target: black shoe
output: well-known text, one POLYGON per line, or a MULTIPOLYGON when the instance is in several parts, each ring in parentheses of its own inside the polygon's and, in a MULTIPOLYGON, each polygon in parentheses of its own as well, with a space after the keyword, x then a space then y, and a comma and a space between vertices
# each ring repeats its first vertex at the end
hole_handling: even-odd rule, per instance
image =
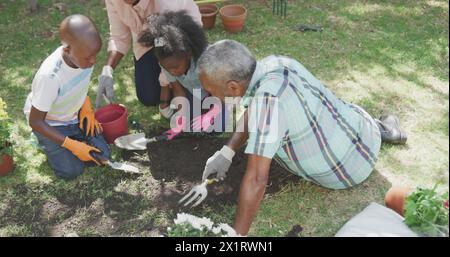
POLYGON ((407 135, 405 131, 400 128, 400 123, 399 118, 393 115, 387 115, 385 116, 380 117, 380 120, 375 120, 380 130, 381 134, 382 142, 384 142, 394 144, 405 144, 407 140, 407 135))

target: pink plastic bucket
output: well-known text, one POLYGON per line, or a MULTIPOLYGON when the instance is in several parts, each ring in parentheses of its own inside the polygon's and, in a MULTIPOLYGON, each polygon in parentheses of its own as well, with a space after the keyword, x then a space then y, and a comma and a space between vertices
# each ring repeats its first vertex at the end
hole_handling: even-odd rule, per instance
POLYGON ((116 138, 129 134, 128 125, 128 111, 126 107, 122 105, 115 104, 111 104, 98 109, 95 113, 95 117, 101 125, 103 129, 103 135, 108 143, 112 144, 116 138))

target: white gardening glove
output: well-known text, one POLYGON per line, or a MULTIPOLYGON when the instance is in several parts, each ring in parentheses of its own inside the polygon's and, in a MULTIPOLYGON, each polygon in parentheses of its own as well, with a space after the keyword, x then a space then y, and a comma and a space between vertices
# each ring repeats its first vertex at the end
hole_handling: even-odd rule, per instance
POLYGON ((98 79, 99 84, 97 92, 96 103, 96 108, 98 108, 101 106, 101 102, 103 98, 103 95, 105 95, 109 102, 112 103, 114 102, 114 91, 113 84, 114 86, 113 75, 113 69, 111 66, 107 65, 105 66, 104 66, 101 74, 98 79))
POLYGON ((235 153, 232 149, 227 146, 224 146, 221 150, 216 152, 212 157, 207 160, 204 172, 203 173, 202 181, 206 180, 211 174, 217 173, 217 178, 221 180, 222 180, 226 177, 226 173, 227 173, 232 163, 232 160, 235 154, 235 153))
POLYGON ((161 105, 159 105, 159 111, 163 117, 167 118, 165 119, 170 119, 174 113, 174 111, 176 108, 176 106, 172 104, 171 104, 165 108, 161 108, 161 105))

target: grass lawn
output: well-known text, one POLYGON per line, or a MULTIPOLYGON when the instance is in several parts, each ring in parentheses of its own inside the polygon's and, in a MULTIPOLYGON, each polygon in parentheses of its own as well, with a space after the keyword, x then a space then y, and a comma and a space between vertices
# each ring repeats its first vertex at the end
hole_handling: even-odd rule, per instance
MULTIPOLYGON (((422 186, 430 187, 439 182, 441 190, 449 187, 449 2, 436 0, 410 1, 359 1, 289 0, 287 20, 272 15, 271 0, 254 0, 249 1, 231 1, 243 3, 249 8, 249 14, 245 31, 235 36, 225 33, 219 19, 215 29, 207 33, 211 42, 226 38, 235 39, 249 46, 259 59, 274 53, 295 57, 343 99, 360 105, 376 118, 387 111, 399 115, 410 137, 407 146, 383 146, 375 172, 365 183, 350 190, 340 191, 327 190, 303 181, 287 183, 277 192, 266 195, 249 234, 257 236, 284 236, 295 224, 304 227, 303 236, 333 236, 345 222, 372 202, 383 203, 384 194, 391 185, 422 186), (294 31, 298 24, 323 25, 323 33, 294 31)), ((48 165, 45 156, 33 143, 22 109, 34 75, 40 64, 59 44, 57 26, 65 16, 75 13, 85 14, 93 18, 106 41, 108 30, 107 14, 102 1, 85 0, 73 1, 40 0, 40 11, 36 14, 28 14, 24 1, 0 1, 0 97, 7 102, 9 115, 14 119, 14 129, 16 169, 11 175, 0 178, 0 236, 37 236, 62 235, 73 232, 86 236, 100 235, 155 236, 162 233, 176 215, 174 210, 157 208, 154 203, 156 197, 148 189, 147 182, 151 175, 148 169, 142 177, 129 176, 104 168, 91 169, 75 181, 67 182, 56 179, 48 165)), ((130 120, 138 121, 146 127, 157 128, 167 126, 158 113, 157 108, 148 108, 140 105, 136 97, 133 83, 134 70, 131 51, 119 66, 115 74, 118 100, 131 110, 130 120)), ((197 215, 205 215, 216 221, 233 223, 235 204, 224 204, 220 210, 205 205, 192 212, 197 215)), ((94 100, 97 84, 97 77, 105 61, 106 51, 104 46, 94 72, 90 96, 94 100)), ((120 159, 119 151, 115 149, 113 158, 120 159)), ((196 159, 188 161, 204 163, 206 159, 196 159)))

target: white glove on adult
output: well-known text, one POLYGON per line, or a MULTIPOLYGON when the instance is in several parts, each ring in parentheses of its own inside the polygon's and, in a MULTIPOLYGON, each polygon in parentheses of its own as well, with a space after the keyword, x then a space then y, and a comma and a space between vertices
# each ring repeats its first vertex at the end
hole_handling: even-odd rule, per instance
POLYGON ((227 173, 232 163, 232 160, 235 154, 235 153, 232 149, 225 145, 220 151, 218 151, 211 157, 207 160, 204 172, 203 173, 202 181, 206 180, 211 174, 217 173, 217 178, 221 180, 222 180, 226 177, 226 173, 227 173))
POLYGON ((101 74, 98 79, 99 83, 96 100, 96 108, 98 108, 101 106, 101 102, 103 98, 103 95, 105 95, 109 102, 112 103, 114 102, 114 91, 113 84, 114 86, 113 75, 113 69, 111 66, 107 65, 105 66, 104 66, 101 74))

